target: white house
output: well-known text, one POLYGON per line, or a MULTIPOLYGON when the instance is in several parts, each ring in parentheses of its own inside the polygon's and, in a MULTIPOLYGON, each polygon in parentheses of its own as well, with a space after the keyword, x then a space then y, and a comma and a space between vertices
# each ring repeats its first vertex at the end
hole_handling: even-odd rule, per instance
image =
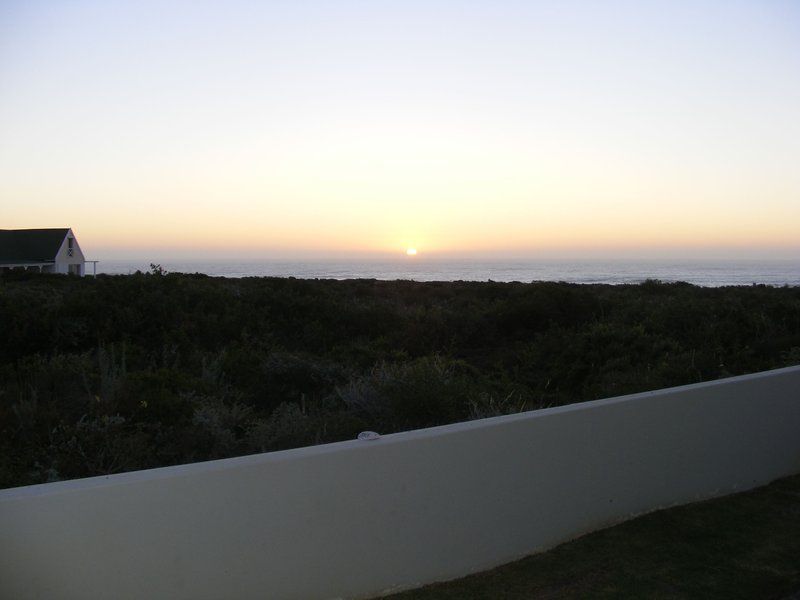
POLYGON ((37 270, 41 272, 72 274, 81 276, 85 274, 86 262, 92 262, 96 270, 96 261, 86 261, 75 236, 71 228, 49 228, 42 229, 0 230, 0 272, 13 269, 37 270))

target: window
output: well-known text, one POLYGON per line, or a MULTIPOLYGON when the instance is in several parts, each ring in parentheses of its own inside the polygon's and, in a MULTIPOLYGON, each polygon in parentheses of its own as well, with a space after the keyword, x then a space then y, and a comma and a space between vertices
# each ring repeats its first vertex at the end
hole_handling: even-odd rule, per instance
POLYGON ((67 255, 70 257, 74 256, 73 255, 73 238, 68 238, 68 248, 67 255))

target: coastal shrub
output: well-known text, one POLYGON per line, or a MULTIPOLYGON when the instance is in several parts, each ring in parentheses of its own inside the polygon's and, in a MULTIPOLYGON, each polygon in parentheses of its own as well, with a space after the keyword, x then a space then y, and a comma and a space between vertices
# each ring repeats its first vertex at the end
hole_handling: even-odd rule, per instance
POLYGON ((222 398, 215 396, 191 396, 189 400, 193 406, 192 425, 196 432, 196 449, 202 452, 203 456, 210 458, 221 458, 249 452, 250 447, 246 439, 246 435, 253 422, 253 408, 236 401, 226 403, 222 398))
POLYGON ((119 394, 117 406, 121 413, 133 418, 138 421, 154 423, 183 423, 191 418, 193 411, 191 396, 187 393, 192 390, 192 379, 185 374, 174 369, 158 369, 131 373, 125 379, 119 394))
POLYGON ((468 402, 469 416, 470 419, 479 419, 517 413, 538 408, 543 408, 547 406, 541 403, 537 403, 516 390, 513 390, 504 396, 496 396, 487 391, 480 392, 471 396, 468 402))
POLYGON ((0 276, 0 486, 10 486, 196 461, 354 438, 363 429, 385 433, 671 386, 800 363, 800 288, 757 286, 710 288, 654 281, 620 286, 536 283, 297 280, 292 278, 224 278, 157 272, 80 278, 23 272, 0 276))
POLYGON ((278 405, 272 412, 268 418, 255 421, 251 424, 247 432, 247 440, 251 448, 257 452, 263 452, 307 445, 314 439, 314 429, 312 419, 295 403, 285 402, 278 405))
POLYGON ((347 409, 361 416, 375 428, 385 430, 389 428, 403 430, 462 420, 468 417, 469 399, 474 387, 464 363, 447 359, 437 355, 397 364, 381 363, 368 374, 352 381, 337 390, 339 397, 347 409))

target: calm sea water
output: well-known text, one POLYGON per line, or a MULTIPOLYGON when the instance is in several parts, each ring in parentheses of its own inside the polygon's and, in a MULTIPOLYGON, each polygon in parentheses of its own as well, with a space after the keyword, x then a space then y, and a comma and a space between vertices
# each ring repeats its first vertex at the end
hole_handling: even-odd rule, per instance
POLYGON ((351 261, 159 261, 101 261, 98 265, 98 273, 123 274, 149 270, 149 262, 157 262, 169 272, 201 273, 213 276, 235 277, 266 276, 343 279, 370 278, 385 280, 448 281, 464 280, 473 281, 560 281, 576 283, 597 283, 616 284, 637 283, 651 278, 667 282, 683 281, 702 286, 715 286, 765 284, 776 286, 800 286, 800 261, 784 260, 736 261, 730 260, 684 261, 631 261, 627 260, 607 261, 569 261, 565 260, 472 262, 468 261, 440 261, 416 258, 391 262, 351 261))

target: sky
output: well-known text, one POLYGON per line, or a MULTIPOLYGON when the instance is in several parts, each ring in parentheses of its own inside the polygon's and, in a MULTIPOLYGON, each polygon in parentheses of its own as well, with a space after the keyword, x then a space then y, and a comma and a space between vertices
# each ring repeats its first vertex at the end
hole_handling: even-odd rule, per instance
POLYGON ((241 1, 6 1, 0 2, 0 228, 72 226, 88 259, 151 256, 260 258, 402 256, 412 246, 424 257, 661 257, 800 258, 800 3, 793 1, 506 1, 241 1))

